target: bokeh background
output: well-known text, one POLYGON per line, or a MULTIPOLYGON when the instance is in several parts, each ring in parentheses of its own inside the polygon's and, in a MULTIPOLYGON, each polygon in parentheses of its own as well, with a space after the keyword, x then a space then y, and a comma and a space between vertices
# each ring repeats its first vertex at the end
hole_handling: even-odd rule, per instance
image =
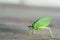
MULTIPOLYGON (((50 24, 50 26, 52 29, 53 30, 54 30, 56 38, 54 39, 59 40, 60 40, 60 0, 0 0, 0 29, 1 33, 0 31, 1 36, 0 34, 0 40, 40 40, 39 36, 39 32, 37 31, 36 30, 37 34, 38 35, 33 35, 33 37, 29 37, 28 34, 28 26, 32 24, 36 19, 49 16, 53 19, 52 20, 50 24)), ((49 40, 51 39, 47 36, 51 35, 47 32, 49 31, 43 30, 43 33, 45 37, 44 36, 45 39, 43 40, 49 40)), ((51 40, 53 40, 52 38, 51 40)))

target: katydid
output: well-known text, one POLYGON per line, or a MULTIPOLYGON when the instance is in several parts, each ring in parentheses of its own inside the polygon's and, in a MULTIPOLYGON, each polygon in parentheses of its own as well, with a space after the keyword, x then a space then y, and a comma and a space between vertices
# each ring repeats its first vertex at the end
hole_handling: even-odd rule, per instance
POLYGON ((31 30, 38 30, 45 29, 49 30, 49 31, 51 35, 51 37, 55 37, 54 36, 50 27, 47 26, 49 25, 51 21, 51 17, 47 17, 43 18, 40 18, 35 21, 31 26, 28 26, 28 27, 30 31, 30 35, 32 35, 32 33, 35 34, 37 33, 34 31, 31 30))

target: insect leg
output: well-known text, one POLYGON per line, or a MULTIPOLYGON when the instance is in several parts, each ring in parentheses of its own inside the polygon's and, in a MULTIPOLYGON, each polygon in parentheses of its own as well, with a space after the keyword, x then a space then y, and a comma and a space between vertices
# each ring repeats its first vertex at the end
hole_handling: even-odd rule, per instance
POLYGON ((32 36, 33 29, 32 26, 28 26, 29 30, 29 36, 32 36))
POLYGON ((42 29, 40 29, 40 38, 42 39, 43 38, 42 29))
POLYGON ((44 28, 47 29, 48 29, 52 37, 54 38, 56 36, 54 36, 52 31, 51 28, 47 27, 44 28))
POLYGON ((29 36, 32 36, 32 30, 29 30, 29 36))
POLYGON ((52 31, 51 28, 48 28, 49 31, 52 37, 54 38, 56 36, 54 36, 52 31))
POLYGON ((33 34, 36 34, 36 32, 37 31, 33 30, 33 34))

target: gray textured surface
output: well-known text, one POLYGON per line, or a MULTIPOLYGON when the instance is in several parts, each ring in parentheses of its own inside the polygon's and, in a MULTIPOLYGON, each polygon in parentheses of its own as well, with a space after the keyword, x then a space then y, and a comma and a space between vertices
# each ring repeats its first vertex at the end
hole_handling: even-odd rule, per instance
MULTIPOLYGON (((29 21, 31 20, 27 21, 24 20, 24 22, 21 18, 22 21, 18 21, 19 19, 16 20, 12 18, 0 18, 0 40, 40 40, 40 32, 39 31, 35 31, 38 33, 36 35, 32 35, 31 38, 28 34, 28 30, 27 26, 32 24, 34 20, 29 21)), ((42 33, 44 34, 44 38, 41 40, 60 40, 60 26, 59 28, 60 24, 59 20, 60 20, 60 19, 54 19, 53 19, 51 23, 52 23, 53 27, 52 25, 51 28, 55 33, 56 38, 52 39, 54 38, 51 38, 49 32, 47 30, 43 30, 42 33)))

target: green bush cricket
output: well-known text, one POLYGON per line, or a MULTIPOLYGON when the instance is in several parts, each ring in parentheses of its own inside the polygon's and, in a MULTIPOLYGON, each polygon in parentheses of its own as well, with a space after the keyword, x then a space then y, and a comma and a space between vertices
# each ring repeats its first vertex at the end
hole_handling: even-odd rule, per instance
MULTIPOLYGON (((37 33, 34 31, 31 30, 38 30, 45 29, 49 30, 49 31, 51 35, 51 37, 55 37, 52 32, 51 28, 47 26, 49 25, 51 21, 51 17, 47 17, 43 18, 40 18, 35 21, 31 26, 28 26, 28 27, 30 31, 30 35, 32 35, 32 33, 35 34, 37 33)), ((42 36, 42 33, 41 34, 42 36)))

